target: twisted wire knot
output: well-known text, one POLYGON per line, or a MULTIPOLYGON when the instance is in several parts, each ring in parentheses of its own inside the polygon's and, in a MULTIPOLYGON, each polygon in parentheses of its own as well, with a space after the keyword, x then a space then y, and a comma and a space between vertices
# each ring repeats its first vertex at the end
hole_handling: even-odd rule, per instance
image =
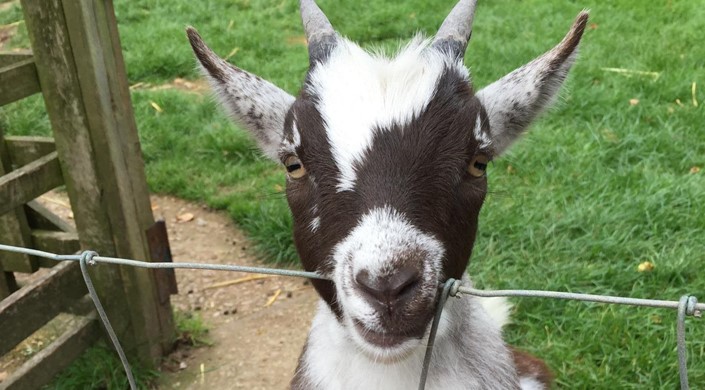
POLYGON ((459 289, 461 285, 461 280, 449 279, 448 283, 449 282, 452 281, 452 285, 450 287, 448 291, 448 295, 454 297, 458 296, 459 289))
POLYGON ((685 305, 685 314, 688 316, 693 316, 699 318, 703 315, 702 314, 700 310, 696 310, 696 308, 698 301, 696 297, 694 296, 688 296, 685 305))
POLYGON ((96 265, 96 260, 95 262, 94 257, 99 256, 98 252, 87 250, 81 253, 80 258, 80 262, 85 263, 86 263, 92 266, 96 265))

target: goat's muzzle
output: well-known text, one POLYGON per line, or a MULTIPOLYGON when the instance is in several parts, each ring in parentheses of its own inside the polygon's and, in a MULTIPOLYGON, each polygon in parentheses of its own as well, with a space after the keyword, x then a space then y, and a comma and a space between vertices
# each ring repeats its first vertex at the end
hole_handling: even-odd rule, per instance
POLYGON ((422 339, 425 333, 432 315, 435 296, 424 289, 423 270, 415 265, 406 264, 396 267, 390 272, 375 276, 366 270, 360 270, 355 274, 352 286, 356 294, 374 311, 376 320, 373 326, 367 322, 357 318, 352 319, 355 330, 366 342, 376 347, 384 349, 393 349, 407 341, 414 339, 422 339))

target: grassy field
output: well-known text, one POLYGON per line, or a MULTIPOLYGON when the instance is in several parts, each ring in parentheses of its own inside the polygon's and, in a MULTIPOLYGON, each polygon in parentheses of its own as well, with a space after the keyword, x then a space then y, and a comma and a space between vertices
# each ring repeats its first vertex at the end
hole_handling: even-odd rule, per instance
MULTIPOLYGON (((470 270, 478 285, 499 288, 531 288, 668 299, 690 292, 705 300, 705 113, 705 45, 701 44, 705 23, 705 1, 582 1, 497 0, 480 2, 466 60, 478 88, 487 84, 558 43, 580 9, 591 8, 591 22, 583 41, 581 54, 559 102, 508 155, 494 163, 489 174, 491 192, 481 215, 480 230, 470 270), (655 266, 651 272, 638 272, 637 267, 646 260, 655 266), (615 68, 652 73, 620 73, 609 69, 615 68)), ((283 176, 281 168, 259 157, 253 143, 226 120, 209 97, 173 89, 146 89, 134 89, 133 98, 151 189, 203 202, 227 210, 272 262, 288 263, 296 259, 290 236, 291 220, 282 194, 283 176)), ((271 80, 295 94, 308 64, 295 0, 223 0, 206 2, 142 0, 116 3, 130 83, 168 84, 177 78, 196 79, 194 61, 183 32, 185 25, 193 24, 216 51, 238 65, 271 80)), ((507 330, 508 340, 546 359, 556 371, 560 388, 676 388, 678 382, 675 335, 675 312, 533 299, 516 300, 514 323, 507 330)), ((419 30, 432 35, 455 1, 390 1, 346 2, 319 0, 337 30, 368 47, 392 48, 419 30)), ((47 120, 40 99, 31 99, 0 109, 0 121, 12 134, 48 134, 47 120)), ((691 384, 705 383, 705 322, 690 320, 688 337, 691 384)), ((0 25, 18 21, 22 15, 13 7, 0 13, 0 25)), ((21 24, 11 46, 27 45, 21 24)))

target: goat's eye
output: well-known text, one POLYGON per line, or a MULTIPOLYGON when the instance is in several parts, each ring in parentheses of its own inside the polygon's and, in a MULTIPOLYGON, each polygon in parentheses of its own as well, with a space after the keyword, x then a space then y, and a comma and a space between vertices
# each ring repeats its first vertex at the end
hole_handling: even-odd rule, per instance
POLYGON ((306 170, 298 157, 294 156, 288 156, 285 161, 285 166, 289 176, 294 179, 298 179, 302 177, 306 174, 306 170))
POLYGON ((471 161, 467 169, 469 174, 475 177, 481 177, 485 175, 487 166, 489 159, 486 155, 480 154, 474 157, 471 161))

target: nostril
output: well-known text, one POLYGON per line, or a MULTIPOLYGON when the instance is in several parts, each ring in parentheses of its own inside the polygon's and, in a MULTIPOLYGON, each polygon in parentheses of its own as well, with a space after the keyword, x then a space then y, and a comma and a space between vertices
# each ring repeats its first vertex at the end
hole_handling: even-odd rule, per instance
POLYGON ((383 296, 383 289, 375 279, 371 277, 368 271, 362 270, 356 275, 355 280, 358 286, 366 293, 374 297, 379 299, 380 296, 383 296))
POLYGON ((395 295, 399 297, 404 297, 402 296, 408 295, 415 290, 419 283, 419 278, 414 278, 416 279, 411 279, 409 280, 403 285, 398 288, 395 295))
POLYGON ((418 284, 420 279, 420 273, 415 267, 402 267, 390 276, 390 293, 395 297, 399 297, 407 294, 413 291, 418 284))
POLYGON ((420 273, 418 269, 411 267, 399 267, 392 274, 380 277, 372 277, 367 270, 359 271, 355 278, 355 281, 362 292, 379 303, 388 304, 412 295, 417 289, 420 283, 420 273))

